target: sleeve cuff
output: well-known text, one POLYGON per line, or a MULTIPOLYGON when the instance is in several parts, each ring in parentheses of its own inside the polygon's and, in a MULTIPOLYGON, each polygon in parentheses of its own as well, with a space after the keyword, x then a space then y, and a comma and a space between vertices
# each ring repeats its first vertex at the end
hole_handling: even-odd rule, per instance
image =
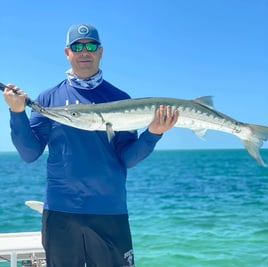
POLYGON ((155 134, 151 133, 148 129, 142 133, 144 139, 150 142, 155 142, 155 143, 161 139, 163 135, 164 134, 155 134))

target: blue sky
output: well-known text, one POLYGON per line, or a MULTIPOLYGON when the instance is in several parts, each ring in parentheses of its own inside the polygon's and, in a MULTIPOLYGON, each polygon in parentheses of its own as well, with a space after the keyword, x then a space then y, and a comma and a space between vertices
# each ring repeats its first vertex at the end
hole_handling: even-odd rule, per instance
MULTIPOLYGON (((33 99, 42 91, 58 83, 66 77, 65 72, 70 66, 63 51, 65 45, 66 33, 70 25, 80 23, 91 23, 98 28, 104 49, 104 53, 101 65, 104 74, 104 78, 134 97, 160 96, 190 99, 206 95, 213 95, 216 109, 240 121, 268 126, 267 106, 268 96, 268 0, 168 0, 164 1, 154 0, 100 0, 96 1, 30 0, 10 0, 1 2, 0 30, 1 34, 0 51, 0 81, 4 83, 13 83, 21 87, 33 99)), ((205 141, 201 140, 188 130, 176 128, 165 134, 156 148, 164 149, 243 148, 240 140, 234 136, 218 132, 208 131, 205 141)), ((0 97, 0 110, 1 126, 0 151, 14 151, 10 138, 8 107, 2 97, 0 97)), ((268 148, 267 142, 263 147, 268 148)))

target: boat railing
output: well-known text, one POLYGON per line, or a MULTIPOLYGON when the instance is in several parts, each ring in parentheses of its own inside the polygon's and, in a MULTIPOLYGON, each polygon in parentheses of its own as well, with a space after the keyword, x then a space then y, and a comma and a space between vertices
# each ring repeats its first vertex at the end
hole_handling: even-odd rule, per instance
POLYGON ((17 267, 17 263, 20 262, 22 267, 42 267, 46 266, 45 255, 44 249, 43 249, 41 241, 41 232, 22 232, 20 233, 0 233, 0 267, 4 266, 17 267), (8 263, 10 265, 5 265, 4 262, 8 263))

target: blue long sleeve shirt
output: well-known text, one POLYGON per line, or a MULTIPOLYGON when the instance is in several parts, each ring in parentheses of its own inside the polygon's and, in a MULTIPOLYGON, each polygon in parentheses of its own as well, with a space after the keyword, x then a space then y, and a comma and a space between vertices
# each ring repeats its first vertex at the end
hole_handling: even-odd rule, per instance
MULTIPOLYGON (((134 166, 152 152, 161 135, 155 135, 146 130, 138 137, 137 132, 120 131, 115 133, 115 137, 109 142, 105 131, 87 131, 63 125, 45 117, 38 113, 32 112, 29 120, 25 112, 14 113, 10 112, 11 137, 13 142, 23 160, 30 162, 35 161, 44 151, 47 145, 49 151, 47 162, 47 177, 46 194, 44 208, 57 211, 84 214, 127 214, 126 185, 127 168, 134 166)), ((45 107, 65 106, 67 102, 71 104, 81 103, 85 104, 94 103, 101 103, 130 98, 129 95, 104 80, 98 87, 92 90, 77 89, 68 85, 67 79, 56 86, 40 94, 36 101, 45 107)))

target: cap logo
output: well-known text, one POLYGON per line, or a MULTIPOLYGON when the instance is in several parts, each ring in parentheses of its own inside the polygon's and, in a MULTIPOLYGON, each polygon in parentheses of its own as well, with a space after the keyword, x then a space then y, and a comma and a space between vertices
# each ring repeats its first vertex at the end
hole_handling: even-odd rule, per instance
POLYGON ((80 34, 84 34, 82 35, 87 34, 88 34, 89 30, 86 26, 83 25, 78 28, 78 33, 80 34))

